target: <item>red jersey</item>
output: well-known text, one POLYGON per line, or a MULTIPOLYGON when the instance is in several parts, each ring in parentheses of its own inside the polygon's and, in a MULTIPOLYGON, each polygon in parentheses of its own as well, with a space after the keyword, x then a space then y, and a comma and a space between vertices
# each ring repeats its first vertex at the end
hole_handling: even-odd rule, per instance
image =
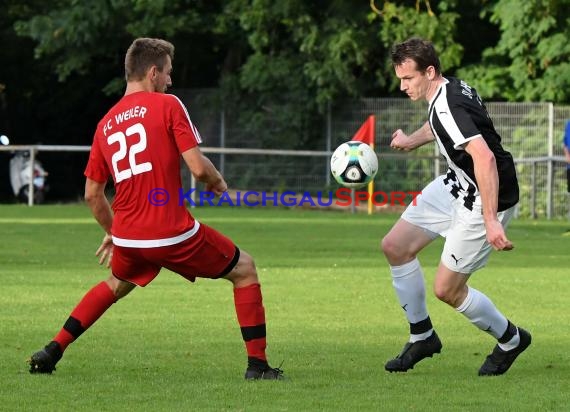
POLYGON ((157 247, 178 243, 193 235, 199 226, 184 205, 179 205, 179 192, 182 188, 180 173, 180 154, 202 142, 199 133, 191 121, 184 105, 175 95, 147 92, 138 92, 124 96, 102 119, 96 129, 85 176, 103 184, 112 176, 115 184, 116 194, 112 204, 114 215, 111 233, 115 244, 128 247, 157 247), (164 205, 159 206, 153 194, 161 199, 164 205))

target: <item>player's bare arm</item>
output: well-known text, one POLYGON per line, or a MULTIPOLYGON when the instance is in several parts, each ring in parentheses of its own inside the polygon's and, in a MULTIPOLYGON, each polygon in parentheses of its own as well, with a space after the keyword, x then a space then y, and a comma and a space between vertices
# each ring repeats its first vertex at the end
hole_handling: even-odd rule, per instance
POLYGON ((474 171, 482 201, 483 214, 487 235, 488 242, 492 245, 495 250, 511 250, 514 246, 507 238, 503 227, 497 217, 498 202, 499 180, 495 156, 488 146, 484 139, 481 137, 469 141, 465 146, 465 150, 471 155, 474 165, 474 171))
POLYGON ((193 175, 197 180, 206 184, 206 190, 215 193, 217 196, 227 191, 227 184, 219 172, 208 158, 202 154, 201 150, 197 146, 182 153, 183 159, 193 175))
POLYGON ((111 260, 113 252, 113 246, 111 234, 111 230, 113 215, 110 205, 104 191, 106 184, 94 181, 94 180, 87 178, 85 188, 85 199, 93 215, 99 224, 105 231, 105 235, 100 245, 95 254, 100 258, 99 263, 103 264, 107 261, 106 266, 110 267, 111 260))
POLYGON ((411 134, 407 135, 400 129, 396 130, 392 135, 391 147, 397 150, 410 151, 435 140, 435 138, 432 132, 428 121, 423 126, 411 134))

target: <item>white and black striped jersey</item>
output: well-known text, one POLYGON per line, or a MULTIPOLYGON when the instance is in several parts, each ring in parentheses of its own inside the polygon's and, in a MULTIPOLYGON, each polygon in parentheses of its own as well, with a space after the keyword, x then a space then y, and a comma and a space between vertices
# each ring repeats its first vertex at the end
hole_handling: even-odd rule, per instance
POLYGON ((482 137, 495 155, 499 179, 498 211, 503 211, 515 205, 519 198, 519 190, 513 158, 509 152, 505 151, 501 145, 501 138, 496 131, 484 105, 476 90, 461 80, 449 76, 445 80, 429 103, 429 124, 439 146, 441 152, 447 160, 449 168, 444 182, 449 188, 451 194, 457 199, 461 199, 466 209, 473 210, 473 205, 481 205, 480 195, 474 172, 473 158, 464 150, 464 145, 471 140, 482 137))

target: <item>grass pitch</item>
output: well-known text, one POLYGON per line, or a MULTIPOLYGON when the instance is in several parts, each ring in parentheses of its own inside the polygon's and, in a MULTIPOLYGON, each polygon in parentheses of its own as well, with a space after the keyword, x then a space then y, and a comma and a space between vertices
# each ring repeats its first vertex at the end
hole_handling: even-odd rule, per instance
MULTIPOLYGON (((492 255, 488 267, 474 274, 469 284, 485 292, 508 317, 533 333, 533 344, 503 377, 478 378, 477 370, 495 342, 470 324, 460 315, 428 294, 430 315, 444 345, 442 354, 420 363, 406 374, 389 374, 382 369, 385 361, 399 353, 409 331, 393 290, 387 265, 378 248, 379 241, 398 217, 276 209, 203 208, 193 211, 197 218, 229 235, 241 247, 255 257, 261 280, 267 318, 269 361, 276 367, 282 362, 288 381, 279 382, 244 382, 246 356, 234 310, 230 282, 202 280, 192 284, 166 270, 148 287, 136 290, 115 305, 67 351, 53 376, 30 375, 25 360, 54 336, 85 291, 108 276, 108 271, 98 266, 94 253, 103 235, 84 205, 26 207, 0 205, 0 265, 1 348, 0 401, 1 410, 96 411, 409 411, 414 410, 507 411, 568 410, 570 373, 569 334, 570 315, 567 309, 570 295, 569 264, 570 236, 566 236, 567 222, 514 221, 508 231, 516 250, 492 255)), ((436 241, 420 255, 430 292, 442 241, 436 241)))

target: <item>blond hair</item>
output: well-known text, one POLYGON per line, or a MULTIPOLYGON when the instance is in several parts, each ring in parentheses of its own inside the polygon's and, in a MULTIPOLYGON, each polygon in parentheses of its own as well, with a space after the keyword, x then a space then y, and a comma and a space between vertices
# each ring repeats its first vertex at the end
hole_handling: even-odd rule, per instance
POLYGON ((166 62, 166 56, 170 56, 171 60, 174 58, 174 46, 169 42, 161 39, 153 38, 136 38, 127 50, 125 58, 125 77, 127 81, 139 81, 143 79, 147 72, 152 66, 156 66, 159 71, 162 71, 166 62))

